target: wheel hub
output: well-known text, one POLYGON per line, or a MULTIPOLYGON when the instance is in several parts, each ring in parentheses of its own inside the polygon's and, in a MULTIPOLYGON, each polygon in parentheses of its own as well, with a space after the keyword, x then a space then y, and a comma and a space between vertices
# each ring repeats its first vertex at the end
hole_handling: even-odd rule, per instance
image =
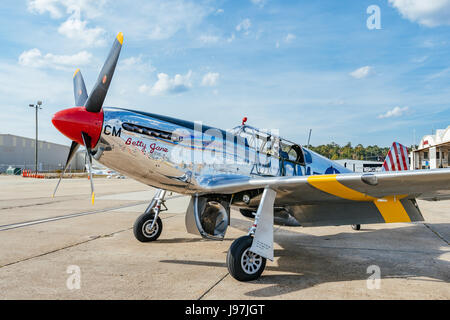
POLYGON ((159 226, 158 225, 156 222, 152 229, 150 229, 151 226, 153 222, 153 218, 152 220, 148 220, 143 224, 142 229, 143 233, 146 237, 150 238, 155 235, 158 231, 159 226))
POLYGON ((253 274, 257 272, 258 272, 262 265, 262 261, 263 261, 262 257, 248 250, 250 248, 246 249, 242 255, 241 260, 241 266, 244 271, 248 274, 253 274))

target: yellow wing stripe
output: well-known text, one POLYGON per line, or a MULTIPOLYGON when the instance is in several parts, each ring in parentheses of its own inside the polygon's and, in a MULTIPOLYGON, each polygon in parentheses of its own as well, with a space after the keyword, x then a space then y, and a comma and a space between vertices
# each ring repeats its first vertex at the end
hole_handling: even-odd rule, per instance
POLYGON ((333 175, 323 175, 309 176, 307 180, 309 184, 320 190, 344 199, 356 201, 373 201, 377 199, 349 188, 345 186, 337 181, 337 175, 333 175))
POLYGON ((400 200, 405 196, 388 196, 381 199, 377 199, 374 203, 382 215, 386 223, 407 222, 411 222, 410 218, 403 206, 400 200))
POLYGON ((382 216, 386 223, 401 222, 411 222, 411 220, 403 206, 400 200, 407 196, 388 196, 381 199, 369 196, 368 195, 349 188, 337 181, 337 174, 332 175, 323 175, 309 176, 307 180, 308 183, 319 190, 338 197, 344 199, 356 201, 370 201, 374 203, 382 216))

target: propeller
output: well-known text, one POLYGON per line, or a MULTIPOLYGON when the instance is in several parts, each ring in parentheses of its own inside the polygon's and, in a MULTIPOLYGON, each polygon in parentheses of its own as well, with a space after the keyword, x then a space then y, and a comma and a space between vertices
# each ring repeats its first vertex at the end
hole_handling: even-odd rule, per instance
POLYGON ((80 146, 77 142, 73 141, 72 142, 68 156, 66 163, 56 186, 52 195, 52 197, 54 197, 56 192, 63 177, 63 176, 65 173, 73 158, 77 151, 80 146))
POLYGON ((86 101, 88 97, 86 88, 84 80, 82 75, 80 69, 77 69, 74 74, 73 79, 74 92, 75 104, 77 106, 83 106, 86 101))
POLYGON ((53 193, 52 198, 55 195, 63 176, 74 157, 74 156, 80 145, 84 145, 86 149, 86 154, 88 159, 89 175, 91 186, 91 197, 93 205, 95 196, 92 178, 92 150, 96 145, 100 137, 103 123, 103 112, 102 107, 114 73, 123 43, 123 35, 121 31, 117 36, 114 42, 107 58, 101 70, 98 78, 90 94, 88 95, 83 77, 79 69, 76 70, 73 77, 74 97, 76 107, 62 110, 56 113, 52 118, 52 122, 59 131, 72 140, 72 142, 66 163, 63 171, 53 193))
POLYGON ((93 205, 94 203, 95 195, 94 191, 94 187, 92 177, 92 164, 91 149, 90 147, 91 143, 91 139, 89 135, 84 132, 82 132, 82 136, 84 144, 86 147, 86 153, 88 161, 89 174, 89 178, 91 186, 91 199, 93 205))
POLYGON ((92 112, 99 112, 101 109, 113 76, 120 52, 122 47, 123 39, 123 34, 119 33, 116 38, 111 49, 109 54, 100 72, 98 79, 87 100, 85 106, 87 111, 92 112))

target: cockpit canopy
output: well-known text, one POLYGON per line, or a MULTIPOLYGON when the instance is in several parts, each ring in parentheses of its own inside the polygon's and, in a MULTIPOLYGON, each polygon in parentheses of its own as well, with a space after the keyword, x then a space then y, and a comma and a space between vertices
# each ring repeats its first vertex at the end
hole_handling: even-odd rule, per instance
POLYGON ((269 155, 273 157, 279 158, 301 164, 305 164, 305 158, 303 148, 299 145, 286 139, 281 138, 277 133, 263 130, 249 126, 250 125, 245 125, 238 126, 230 130, 239 140, 242 139, 244 144, 257 152, 269 155))

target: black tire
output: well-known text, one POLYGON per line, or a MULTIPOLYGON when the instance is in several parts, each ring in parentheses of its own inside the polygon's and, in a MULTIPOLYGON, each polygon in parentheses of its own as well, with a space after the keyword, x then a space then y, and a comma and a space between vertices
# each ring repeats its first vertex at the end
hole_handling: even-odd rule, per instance
POLYGON ((360 224, 355 224, 357 225, 351 225, 352 229, 357 231, 360 230, 361 226, 360 224))
POLYGON ((136 219, 133 228, 135 238, 141 242, 147 242, 154 241, 158 239, 162 231, 163 226, 160 217, 158 216, 155 226, 153 228, 151 233, 148 232, 145 227, 150 226, 154 218, 154 213, 144 213, 136 219))
POLYGON ((255 255, 256 261, 260 261, 258 265, 255 261, 257 268, 251 272, 243 268, 242 263, 243 256, 248 254, 248 250, 251 246, 254 239, 250 236, 244 236, 235 240, 230 247, 227 254, 227 265, 229 273, 238 281, 250 281, 258 279, 261 275, 264 270, 266 263, 266 259, 258 255, 255 255))

